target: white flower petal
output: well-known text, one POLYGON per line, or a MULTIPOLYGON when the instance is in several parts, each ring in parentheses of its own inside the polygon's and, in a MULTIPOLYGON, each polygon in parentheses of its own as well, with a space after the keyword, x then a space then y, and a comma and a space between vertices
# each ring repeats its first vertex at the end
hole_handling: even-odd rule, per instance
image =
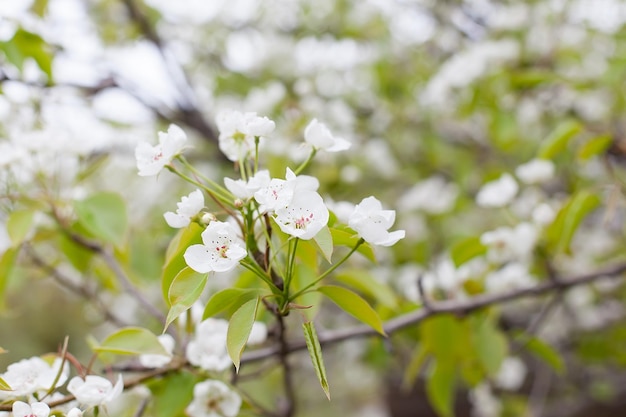
POLYGON ((369 243, 384 246, 391 246, 401 239, 405 237, 405 231, 401 230, 390 232, 387 231, 393 224, 395 220, 395 210, 382 210, 382 204, 375 198, 371 196, 362 200, 355 208, 348 221, 349 226, 357 232, 359 236, 369 243))

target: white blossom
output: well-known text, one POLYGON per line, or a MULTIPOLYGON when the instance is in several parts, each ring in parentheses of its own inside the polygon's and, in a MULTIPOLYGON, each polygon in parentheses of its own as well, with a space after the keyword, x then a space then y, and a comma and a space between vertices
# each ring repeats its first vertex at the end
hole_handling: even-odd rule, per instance
POLYGON ((167 133, 163 132, 158 132, 159 142, 156 146, 152 146, 146 142, 140 142, 135 149, 135 155, 140 176, 151 176, 156 175, 167 165, 172 161, 174 157, 181 153, 185 145, 187 138, 183 130, 178 126, 171 124, 168 129, 167 133))
POLYGON ((66 415, 66 417, 83 417, 83 411, 80 409, 76 407, 70 409, 66 415))
POLYGON ((218 221, 212 221, 201 234, 203 244, 198 244, 192 245, 185 250, 184 258, 188 266, 197 272, 204 273, 213 271, 218 272, 226 272, 232 270, 238 265, 240 260, 246 257, 247 253, 244 242, 240 239, 234 227, 229 223, 218 221))
POLYGON ((336 152, 346 150, 351 147, 351 143, 345 139, 333 136, 327 126, 316 119, 314 119, 306 126, 304 133, 305 141, 318 150, 324 150, 330 152, 336 152))
POLYGON ((535 280, 529 272, 527 266, 518 262, 511 262, 498 270, 490 273, 486 277, 485 282, 485 286, 488 292, 504 292, 522 288, 526 288, 535 284, 535 280))
POLYGON ((190 223, 192 218, 198 214, 204 207, 204 197, 202 193, 198 188, 187 196, 183 196, 180 202, 177 203, 177 208, 176 212, 168 212, 164 213, 164 218, 169 226, 175 228, 182 228, 188 226, 190 223))
POLYGON ((297 176, 291 169, 287 168, 286 173, 285 180, 279 179, 272 179, 267 186, 260 189, 254 193, 254 198, 259 204, 259 210, 261 213, 272 212, 280 208, 284 208, 292 201, 294 194, 298 191, 316 191, 319 187, 319 182, 315 177, 304 175, 297 176))
POLYGON ((556 217, 556 211, 553 207, 546 203, 542 203, 535 207, 535 208, 532 212, 532 219, 537 225, 544 226, 548 225, 552 223, 556 217))
POLYGON ((470 399, 472 403, 472 417, 498 417, 501 415, 502 405, 497 397, 494 396, 489 385, 485 383, 481 383, 475 387, 470 391, 470 399))
POLYGON ((107 404, 114 400, 121 395, 124 387, 122 376, 120 374, 116 383, 114 386, 108 379, 95 375, 88 375, 84 379, 78 376, 72 378, 68 384, 67 388, 70 393, 74 395, 78 403, 86 406, 93 407, 107 404))
POLYGON ((189 362, 193 365, 208 371, 222 371, 227 369, 232 366, 232 362, 228 354, 226 344, 226 338, 228 327, 228 322, 222 319, 208 318, 200 323, 196 328, 194 337, 187 346, 186 351, 186 356, 189 362))
POLYGON ((498 373, 495 378, 495 384, 501 388, 512 391, 519 389, 523 383, 526 376, 527 370, 526 366, 522 360, 517 357, 509 356, 503 360, 498 373))
POLYGON ((226 187, 235 197, 245 201, 253 197, 255 193, 261 189, 270 185, 270 175, 268 169, 259 171, 247 181, 241 179, 235 180, 229 178, 225 178, 224 181, 226 187))
POLYGON ((31 404, 26 403, 21 401, 15 401, 12 407, 13 417, 48 417, 50 412, 50 407, 46 404, 42 402, 35 402, 31 404))
POLYGON ((194 396, 192 401, 185 410, 188 416, 193 417, 235 417, 239 412, 242 402, 241 397, 234 391, 221 381, 213 380, 206 380, 195 385, 193 390, 194 396))
POLYGON ((355 208, 349 219, 349 226, 357 232, 359 236, 369 243, 384 246, 390 246, 395 244, 401 239, 405 237, 405 230, 400 230, 389 232, 387 231, 393 224, 395 220, 395 210, 383 210, 380 201, 371 196, 362 200, 355 208))
POLYGON ((477 194, 476 199, 477 204, 482 207, 503 207, 510 203, 517 193, 519 188, 517 183, 510 174, 504 174, 498 179, 484 184, 477 194))
POLYGON ((403 194, 398 203, 399 210, 421 210, 427 213, 434 214, 438 214, 447 212, 453 208, 459 193, 459 189, 455 184, 447 182, 441 176, 434 176, 416 184, 403 194))
POLYGON ((305 240, 312 239, 323 227, 327 225, 329 218, 329 212, 322 198, 317 192, 311 191, 302 191, 295 194, 287 206, 277 209, 275 213, 275 219, 282 231, 292 236, 305 240))
POLYGON ((435 289, 440 289, 446 292, 447 296, 453 298, 462 298, 466 296, 463 287, 464 282, 475 277, 482 275, 487 266, 482 258, 476 258, 457 267, 450 257, 446 256, 438 260, 434 266, 422 274, 422 283, 425 293, 429 294, 435 289))
POLYGON ((172 353, 175 345, 175 340, 171 335, 167 334, 163 334, 158 336, 158 340, 168 354, 167 355, 155 354, 143 354, 139 356, 139 361, 141 365, 147 368, 159 368, 164 366, 170 363, 173 357, 172 353))
POLYGON ((253 346, 254 345, 258 345, 263 343, 267 340, 268 332, 267 325, 263 322, 259 321, 255 321, 252 326, 252 328, 247 341, 247 345, 253 346))
POLYGON ((555 167, 553 161, 542 159, 534 159, 526 163, 517 167, 515 171, 516 175, 523 183, 532 184, 542 183, 552 178, 555 172, 555 167))
POLYGON ((265 137, 275 129, 275 123, 266 117, 261 117, 253 112, 242 113, 237 111, 226 110, 219 113, 216 118, 216 123, 220 132, 219 139, 219 149, 232 161, 238 161, 248 156, 255 148, 255 138, 265 137))
POLYGON ((524 261, 532 254, 538 237, 538 231, 535 225, 526 222, 522 222, 513 228, 507 227, 501 227, 494 230, 483 233, 480 238, 481 243, 488 247, 487 258, 493 262, 505 262, 513 260, 524 261))
POLYGON ((7 371, 1 376, 4 380, 12 389, 12 391, 0 391, 0 398, 14 398, 28 396, 40 392, 46 391, 50 389, 58 375, 60 375, 56 383, 55 387, 63 385, 67 380, 69 373, 69 368, 67 362, 61 371, 62 360, 57 357, 51 365, 39 357, 33 357, 28 359, 24 359, 12 364, 7 367, 7 371))

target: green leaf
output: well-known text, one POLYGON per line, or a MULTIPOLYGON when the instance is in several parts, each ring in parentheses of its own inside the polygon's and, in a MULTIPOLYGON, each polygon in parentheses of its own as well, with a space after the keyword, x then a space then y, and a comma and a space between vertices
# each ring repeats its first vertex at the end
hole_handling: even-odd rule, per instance
POLYGON ((227 334, 227 348, 229 355, 233 362, 238 373, 240 364, 240 359, 246 344, 256 317, 258 306, 260 301, 260 297, 256 297, 241 306, 232 316, 229 323, 227 334))
POLYGON ((193 244, 202 243, 201 234, 204 230, 196 223, 191 223, 188 227, 180 230, 170 242, 166 251, 166 256, 161 279, 161 286, 164 299, 167 303, 169 299, 169 290, 172 282, 179 272, 187 266, 184 258, 184 254, 187 248, 193 244))
POLYGON ((182 270, 173 280, 168 293, 168 300, 171 307, 168 313, 164 330, 181 314, 192 306, 200 297, 206 285, 208 273, 199 273, 188 267, 182 270))
POLYGON ((561 208, 554 221, 547 229, 548 248, 554 253, 564 252, 569 253, 570 249, 570 244, 576 231, 580 225, 583 219, 599 205, 601 201, 598 196, 587 191, 581 191, 571 196, 568 202, 561 208))
POLYGON ((110 192, 101 192, 92 195, 83 200, 74 202, 74 208, 78 218, 79 223, 90 233, 94 236, 107 242, 120 246, 124 241, 128 220, 124 201, 119 194, 110 192))
POLYGON ((31 7, 31 11, 40 17, 43 18, 47 11, 48 5, 48 0, 35 0, 32 6, 31 7))
POLYGON ((439 415, 445 417, 451 417, 453 414, 453 404, 455 389, 455 365, 438 359, 431 364, 430 371, 426 384, 426 390, 430 403, 439 415))
POLYGON ((126 327, 115 332, 104 339, 100 345, 94 347, 94 350, 99 353, 102 352, 125 355, 154 354, 168 355, 156 336, 148 330, 144 328, 134 327, 126 327))
MULTIPOLYGON (((353 232, 348 232, 344 230, 335 228, 330 228, 332 238, 334 245, 339 246, 344 246, 352 248, 356 245, 360 238, 353 232)), ((371 246, 367 242, 363 242, 356 251, 360 253, 372 262, 376 262, 375 254, 371 246)))
POLYGON ((481 243, 479 237, 469 237, 454 244, 451 249, 451 257, 456 267, 463 265, 466 262, 478 256, 485 254, 487 251, 487 247, 481 243))
POLYGON ((404 389, 408 389, 412 386, 424 364, 429 356, 429 352, 425 344, 421 343, 415 346, 416 347, 411 356, 410 361, 404 372, 402 385, 404 389))
POLYGON ((177 373, 167 374, 160 378, 153 378, 146 384, 152 393, 151 402, 153 402, 152 413, 149 415, 154 415, 154 417, 176 417, 184 415, 184 410, 193 398, 193 387, 199 381, 199 377, 187 372, 175 372, 177 373))
POLYGON ((426 319, 420 327, 421 339, 431 353, 433 353, 440 360, 451 363, 455 361, 461 350, 468 347, 462 345, 461 341, 465 332, 464 323, 452 314, 442 314, 426 319))
POLYGON ((351 271, 345 271, 335 276, 335 280, 364 294, 372 298, 389 309, 394 310, 398 308, 398 300, 392 289, 387 285, 379 281, 366 271, 353 270, 351 271))
POLYGON ((470 322, 472 326, 472 343, 478 359, 488 375, 493 376, 499 371, 500 367, 508 352, 508 345, 505 337, 502 332, 498 329, 497 325, 492 317, 482 314, 470 316, 470 322))
POLYGON ((582 130, 582 126, 579 122, 572 120, 563 122, 553 130, 550 134, 542 143, 538 152, 538 158, 545 159, 553 159, 558 154, 565 150, 569 141, 574 137, 582 130))
POLYGON ((515 332, 514 337, 515 341, 522 345, 524 348, 537 357, 542 360, 554 369, 557 373, 562 374, 565 369, 565 364, 560 354, 552 347, 536 337, 520 332, 515 332))
POLYGON ((333 246, 333 239, 329 228, 326 226, 321 229, 313 239, 317 245, 320 251, 323 255, 327 262, 332 263, 331 259, 334 247, 333 246))
POLYGON ((8 248, 2 255, 0 259, 0 310, 5 309, 5 293, 11 277, 14 272, 19 248, 8 248))
POLYGON ((262 294, 262 290, 260 289, 227 288, 213 294, 207 303, 203 315, 203 320, 214 316, 224 311, 233 309, 236 310, 244 304, 262 294))
POLYGON ((609 135, 604 135, 595 137, 588 141, 578 149, 578 158, 584 161, 588 160, 593 157, 604 153, 610 147, 613 142, 613 138, 609 135))
POLYGON ((49 46, 42 37, 34 33, 27 31, 20 27, 15 33, 12 39, 6 42, 0 42, 0 48, 5 54, 8 61, 17 67, 22 72, 24 62, 26 58, 32 58, 46 75, 51 79, 52 57, 49 46))
POLYGON ((77 243, 65 234, 58 234, 58 246, 61 251, 68 259, 74 268, 81 272, 86 272, 88 269, 94 256, 93 252, 81 245, 77 243))
POLYGON ((331 285, 326 285, 316 289, 330 299, 342 309, 354 317, 373 328, 382 335, 386 336, 381 319, 373 308, 361 297, 355 293, 345 288, 331 285))
POLYGON ((321 346, 314 326, 312 322, 308 321, 302 324, 305 338, 305 342, 314 368, 322 389, 329 401, 330 399, 330 391, 322 354, 321 346))
POLYGON ((0 391, 11 391, 13 390, 9 385, 4 379, 0 378, 0 391))
POLYGON ((36 211, 31 209, 14 211, 9 215, 6 224, 7 231, 13 246, 17 246, 23 242, 26 238, 31 229, 36 211))
MULTIPOLYGON (((296 298, 293 302, 301 306, 306 306, 311 308, 302 309, 298 311, 305 316, 307 320, 312 321, 320 309, 323 295, 321 293, 313 291, 309 291, 296 298)), ((295 292, 307 287, 317 279, 318 275, 317 271, 303 263, 299 264, 296 264, 294 276, 291 285, 292 290, 295 292)))

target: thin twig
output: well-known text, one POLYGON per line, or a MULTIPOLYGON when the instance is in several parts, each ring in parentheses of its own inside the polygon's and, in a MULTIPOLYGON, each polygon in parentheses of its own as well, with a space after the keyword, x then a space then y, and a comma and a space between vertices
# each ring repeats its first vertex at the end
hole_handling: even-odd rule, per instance
POLYGON ((166 47, 166 42, 163 40, 134 0, 121 0, 127 10, 129 16, 146 38, 148 40, 155 45, 162 57, 172 81, 177 88, 181 100, 177 100, 178 107, 172 119, 179 121, 195 129, 200 133, 208 140, 214 143, 218 142, 218 136, 214 129, 207 121, 204 115, 206 112, 200 111, 196 104, 197 100, 195 96, 187 75, 182 67, 172 56, 166 47))
POLYGON ((533 416, 539 417, 543 415, 543 410, 545 406, 546 399, 548 395, 551 383, 551 374, 549 369, 541 364, 537 364, 535 379, 529 395, 529 401, 530 415, 533 416))
POLYGON ((279 345, 278 356, 283 372, 283 382, 285 394, 285 403, 282 409, 281 417, 292 417, 295 413, 295 390, 293 378, 293 374, 289 360, 290 348, 286 336, 286 327, 284 321, 285 319, 283 315, 277 313, 278 327, 278 339, 279 345))
POLYGON ((144 309, 148 313, 165 325, 166 321, 166 316, 149 301, 144 296, 132 283, 123 270, 121 266, 108 250, 101 248, 99 253, 107 265, 112 271, 126 292, 135 298, 144 309))
POLYGON ((68 277, 63 274, 57 269, 43 260, 30 245, 24 244, 23 248, 27 253, 34 265, 42 269, 62 287, 67 289, 87 300, 93 303, 97 310, 99 310, 106 320, 120 327, 126 327, 128 324, 113 314, 108 308, 106 304, 100 299, 95 291, 89 290, 86 286, 76 284, 68 277))

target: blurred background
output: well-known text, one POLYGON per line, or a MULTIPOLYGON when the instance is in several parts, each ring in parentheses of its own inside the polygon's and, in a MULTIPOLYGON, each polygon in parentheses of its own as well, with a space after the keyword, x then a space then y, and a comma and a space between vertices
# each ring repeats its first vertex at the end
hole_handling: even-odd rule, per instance
MULTIPOLYGON (((262 161, 276 177, 308 155, 302 144, 304 128, 313 117, 353 144, 348 152, 320 155, 309 173, 320 178, 322 193, 337 214, 343 201, 357 202, 373 193, 397 214, 396 228, 406 229, 407 237, 392 249, 377 251, 379 262, 374 268, 357 259, 352 266, 388 288, 387 303, 373 299, 383 319, 417 307, 417 276, 431 273, 446 283, 446 299, 478 292, 472 283, 485 281, 485 272, 462 272, 450 262, 449 250, 461 240, 527 218, 539 202, 558 209, 570 195, 584 189, 599 197, 603 206, 585 219, 567 251, 547 254, 538 249, 524 262, 524 279, 547 280, 547 270, 576 275, 624 258, 624 164, 626 153, 626 2, 618 0, 461 1, 457 0, 209 0, 5 0, 0 2, 0 202, 5 216, 25 199, 60 202, 82 199, 94 190, 112 190, 124 196, 131 230, 121 256, 134 283, 164 312, 159 283, 164 251, 173 235, 161 216, 192 189, 165 174, 147 179, 136 176, 134 149, 138 141, 156 142, 156 133, 174 122, 186 131, 194 148, 186 156, 210 178, 234 177, 233 167, 218 151, 215 114, 224 109, 257 112, 276 121, 277 129, 265 143, 262 161), (534 158, 540 146, 559 127, 576 126, 571 144, 551 156, 558 174, 542 186, 523 185, 510 210, 494 211, 478 207, 473 199, 482 185, 534 158)), ((458 416, 624 416, 626 345, 623 285, 607 282, 563 292, 553 304, 543 300, 516 302, 503 308, 499 324, 501 331, 535 326, 532 331, 562 353, 567 372, 559 374, 537 359, 518 352, 500 380, 459 388, 456 403, 458 416)), ((90 357, 84 335, 101 338, 114 326, 70 287, 78 285, 101 298, 120 317, 139 322, 149 320, 102 266, 80 255, 68 260, 61 240, 47 240, 48 220, 37 217, 30 255, 0 278, 3 293, 0 346, 10 351, 0 357, 2 368, 19 359, 55 350, 69 334, 73 353, 84 361, 90 357), (51 267, 63 274, 54 278, 51 267)), ((409 329, 388 340, 351 341, 325 349, 333 400, 328 404, 317 384, 306 353, 294 354, 301 416, 431 416, 420 379, 412 392, 399 387, 420 332, 409 329)), ((271 370, 264 381, 242 382, 259 401, 274 403, 279 379, 271 370)), ((320 328, 337 328, 355 323, 329 307, 320 313, 320 328)), ((212 280, 208 293, 230 285, 237 275, 212 280)), ((0 228, 0 250, 7 251, 12 245, 4 226, 0 228)))

